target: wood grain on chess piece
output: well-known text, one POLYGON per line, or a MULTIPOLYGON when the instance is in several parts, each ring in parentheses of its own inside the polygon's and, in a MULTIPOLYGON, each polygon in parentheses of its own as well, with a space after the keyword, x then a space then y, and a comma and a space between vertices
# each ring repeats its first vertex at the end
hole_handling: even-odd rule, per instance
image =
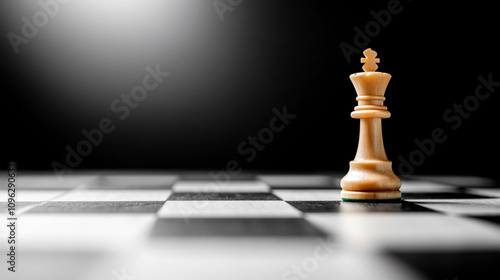
POLYGON ((357 93, 358 106, 356 106, 351 114, 351 118, 360 119, 360 130, 358 148, 354 160, 350 162, 350 168, 348 172, 341 181, 341 196, 344 201, 391 200, 400 200, 401 196, 400 188, 401 186, 401 181, 394 173, 392 169, 392 162, 388 160, 384 147, 382 133, 381 119, 390 117, 391 115, 386 106, 383 106, 385 92, 391 76, 389 73, 375 72, 378 67, 376 63, 380 62, 375 51, 368 49, 363 52, 366 58, 362 58, 360 62, 365 63, 363 67, 364 72, 356 73, 349 76, 357 93))

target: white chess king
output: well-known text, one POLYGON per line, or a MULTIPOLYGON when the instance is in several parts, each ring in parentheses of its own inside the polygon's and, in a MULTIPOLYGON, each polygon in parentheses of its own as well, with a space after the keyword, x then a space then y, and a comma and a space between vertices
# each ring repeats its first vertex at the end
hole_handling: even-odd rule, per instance
POLYGON ((401 198, 400 186, 401 188, 401 181, 394 173, 392 169, 392 162, 388 160, 384 147, 382 133, 381 119, 385 118, 389 118, 391 114, 383 104, 385 99, 384 95, 391 76, 390 74, 375 71, 378 67, 376 63, 380 62, 376 52, 368 48, 362 53, 366 56, 360 60, 364 63, 363 70, 366 72, 361 72, 350 75, 350 78, 356 90, 358 105, 351 114, 351 118, 360 119, 360 130, 358 148, 355 158, 350 163, 350 167, 349 172, 341 179, 341 196, 343 201, 379 201, 392 200, 399 201, 401 198))

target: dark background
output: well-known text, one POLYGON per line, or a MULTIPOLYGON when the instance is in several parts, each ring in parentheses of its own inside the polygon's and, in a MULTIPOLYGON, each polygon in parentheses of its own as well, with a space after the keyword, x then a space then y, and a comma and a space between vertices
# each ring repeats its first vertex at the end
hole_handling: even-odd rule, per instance
MULTIPOLYGON (((228 161, 235 160, 246 170, 278 172, 345 172, 356 151, 359 121, 350 118, 350 113, 356 105, 355 92, 348 75, 361 71, 360 54, 353 54, 349 64, 338 45, 344 42, 354 46, 355 26, 363 30, 366 24, 375 20, 369 11, 387 9, 387 1, 267 1, 245 0, 220 20, 211 1, 196 1, 173 21, 175 11, 156 9, 157 17, 165 12, 164 20, 146 35, 134 31, 134 25, 115 24, 118 31, 108 33, 107 24, 117 23, 122 8, 117 6, 116 11, 101 11, 102 20, 96 23, 90 15, 87 25, 78 26, 70 20, 82 12, 80 2, 65 5, 27 45, 20 45, 20 54, 15 54, 6 36, 0 42, 2 110, 3 118, 1 162, 16 161, 22 170, 51 170, 54 161, 65 164, 66 146, 75 147, 84 137, 80 131, 96 128, 103 117, 112 118, 117 127, 74 169, 196 169, 223 170, 228 161), (172 74, 122 122, 110 109, 111 102, 140 82, 146 73, 143 67, 157 64, 172 74), (281 109, 298 116, 249 162, 236 150, 240 143, 269 125, 273 108, 281 109), (126 43, 133 41, 139 45, 132 47, 126 43)), ((393 117, 383 121, 385 148, 397 174, 401 157, 407 158, 416 148, 415 139, 429 138, 433 129, 442 127, 448 138, 414 170, 414 174, 453 174, 498 177, 498 92, 494 92, 454 130, 443 118, 444 112, 474 93, 480 75, 500 82, 498 44, 497 5, 477 2, 429 3, 422 1, 401 1, 402 12, 392 15, 390 23, 371 38, 368 46, 377 51, 381 60, 378 71, 388 72, 393 76, 386 93, 386 104, 393 117)), ((15 1, 3 1, 0 8, 2 34, 19 33, 22 26, 21 16, 32 16, 38 7, 21 5, 12 11, 15 1)))

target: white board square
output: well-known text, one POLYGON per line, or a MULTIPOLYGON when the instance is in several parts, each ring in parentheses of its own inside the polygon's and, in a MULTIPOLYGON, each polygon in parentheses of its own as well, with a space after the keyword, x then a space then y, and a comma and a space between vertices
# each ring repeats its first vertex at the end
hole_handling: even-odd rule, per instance
POLYGON ((265 193, 270 191, 270 187, 263 182, 257 181, 231 181, 227 182, 217 181, 182 181, 175 183, 172 189, 175 192, 185 192, 208 193, 265 193))
POLYGON ((299 217, 302 213, 284 201, 167 201, 159 211, 158 214, 160 218, 182 218, 186 219, 193 218, 294 218, 299 217))
POLYGON ((170 190, 90 190, 84 189, 82 190, 74 190, 67 193, 61 196, 53 201, 164 201, 167 199, 171 192, 170 190))

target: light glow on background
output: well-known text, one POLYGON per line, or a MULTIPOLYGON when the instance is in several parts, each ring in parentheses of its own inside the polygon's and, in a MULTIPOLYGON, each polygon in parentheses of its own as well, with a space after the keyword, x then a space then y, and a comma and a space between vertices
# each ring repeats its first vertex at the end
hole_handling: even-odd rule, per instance
MULTIPOLYGON (((74 145, 82 139, 82 129, 95 129, 103 118, 110 118, 117 127, 104 141, 108 146, 98 149, 118 158, 126 153, 128 157, 156 154, 162 149, 174 158, 178 152, 188 163, 190 155, 202 160, 218 154, 216 148, 234 147, 251 133, 266 125, 274 107, 284 105, 279 92, 268 86, 268 82, 276 77, 276 73, 270 76, 270 65, 280 66, 269 53, 267 36, 271 33, 261 33, 267 21, 254 19, 250 4, 240 6, 222 21, 211 1, 157 0, 72 0, 58 6, 57 10, 26 44, 21 44, 19 53, 6 54, 19 69, 13 70, 14 76, 30 85, 28 90, 13 90, 12 94, 20 96, 31 115, 39 114, 42 127, 52 127, 55 134, 64 133, 65 140, 56 152, 65 153, 65 145, 74 145), (111 110, 111 104, 125 94, 130 94, 133 88, 142 84, 148 66, 171 74, 156 88, 148 92, 147 98, 138 105, 124 121, 118 120, 120 115, 111 110), (200 143, 199 135, 205 135, 200 143), (203 156, 199 151, 207 151, 203 156)), ((33 23, 33 15, 44 11, 38 1, 21 0, 0 3, 4 32, 22 33, 24 16, 33 23)), ((45 3, 59 3, 54 0, 39 0, 45 3)), ((283 87, 282 83, 273 83, 277 87, 283 87)))
MULTIPOLYGON (((49 18, 48 24, 38 29, 36 36, 29 39, 29 43, 20 45, 20 53, 16 57, 26 70, 37 75, 31 75, 38 82, 44 85, 43 93, 21 93, 28 95, 32 94, 45 105, 64 112, 73 120, 92 115, 100 115, 109 113, 109 104, 123 93, 129 93, 132 88, 139 83, 146 73, 144 69, 149 65, 160 65, 163 71, 174 71, 178 74, 174 89, 168 92, 166 83, 156 90, 156 102, 149 102, 152 108, 166 102, 176 102, 185 97, 196 102, 193 98, 185 95, 193 85, 210 78, 205 75, 196 75, 196 80, 188 78, 198 70, 193 68, 192 59, 198 59, 200 64, 206 64, 208 58, 217 57, 213 31, 218 29, 209 23, 218 17, 207 1, 159 0, 74 0, 58 6, 56 13, 49 18)), ((26 16, 32 23, 34 14, 44 10, 37 1, 19 1, 17 6, 12 3, 5 6, 13 11, 7 19, 12 32, 22 35, 23 22, 21 18, 26 16)), ((211 69, 211 73, 216 73, 219 69, 211 69)))

